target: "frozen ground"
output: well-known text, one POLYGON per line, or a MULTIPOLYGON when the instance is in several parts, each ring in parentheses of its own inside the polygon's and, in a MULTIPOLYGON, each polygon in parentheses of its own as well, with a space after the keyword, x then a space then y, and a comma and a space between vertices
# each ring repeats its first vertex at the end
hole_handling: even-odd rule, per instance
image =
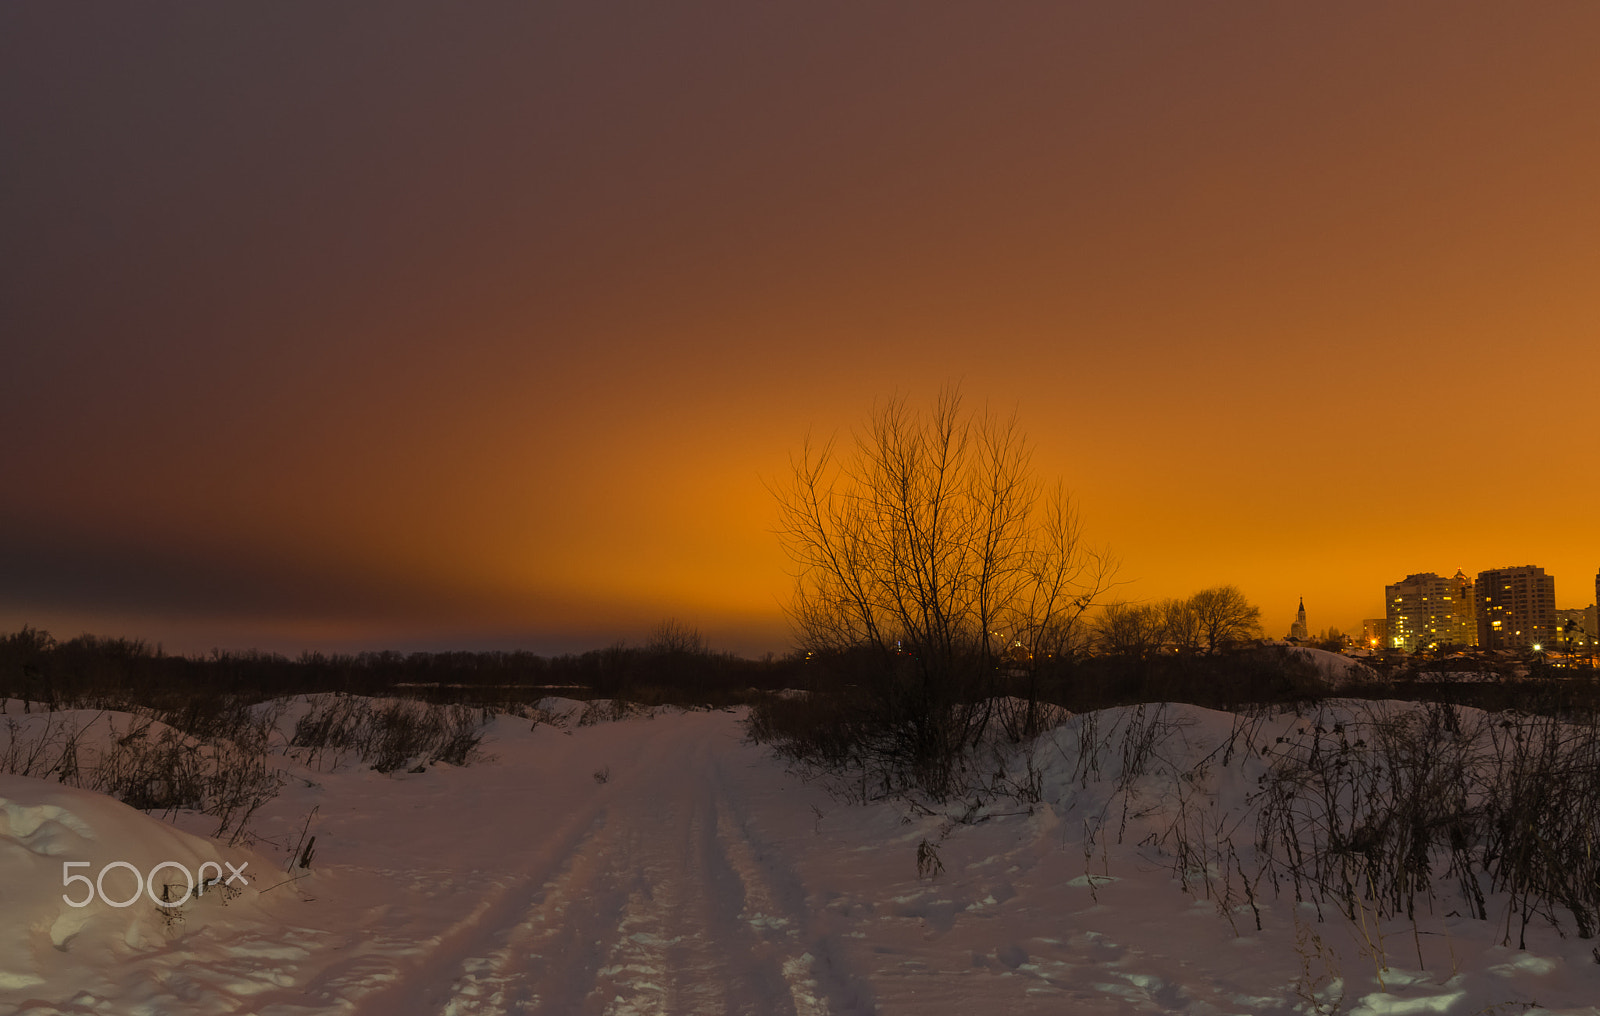
MULTIPOLYGON (((1168 822, 1178 792, 1201 820, 1222 822, 1248 789, 1220 766, 1197 783, 1154 776, 1115 791, 1115 750, 1094 773, 1083 770, 1074 727, 1044 738, 1035 752, 1041 803, 994 802, 957 822, 896 803, 845 805, 745 741, 737 712, 677 712, 567 729, 506 717, 494 721, 486 764, 389 775, 351 768, 323 774, 284 762, 292 782, 251 824, 261 837, 252 851, 216 845, 96 795, 12 776, 0 780, 0 1014, 356 1013, 383 1016, 531 1013, 837 1014, 1168 1013, 1441 1013, 1600 1012, 1600 971, 1588 942, 1536 926, 1525 953, 1502 945, 1504 913, 1481 923, 1441 910, 1411 922, 1353 923, 1332 909, 1261 898, 1261 916, 1237 896, 1221 907, 1195 887, 1221 871, 1190 872, 1187 893, 1153 834, 1168 822), (231 900, 212 892, 169 920, 152 904, 74 909, 60 901, 62 862, 124 860, 142 870, 164 861, 248 863, 254 886, 231 900), (309 876, 271 889, 309 816, 317 847, 309 876), (919 878, 918 844, 934 844, 943 872, 919 878)), ((1231 732, 1232 716, 1174 706, 1166 756, 1184 771, 1231 732)), ((1266 741, 1299 721, 1281 716, 1252 733, 1266 741)), ((1098 731, 1114 732, 1122 712, 1102 714, 1098 731)))

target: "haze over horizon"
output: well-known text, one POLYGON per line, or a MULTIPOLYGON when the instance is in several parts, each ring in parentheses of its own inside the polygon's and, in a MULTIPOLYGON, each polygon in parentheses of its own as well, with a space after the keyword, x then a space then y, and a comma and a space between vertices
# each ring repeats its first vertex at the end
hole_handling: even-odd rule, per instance
POLYGON ((1168 1, 982 8, 943 4, 548 3, 480 9, 401 3, 0 7, 0 413, 9 495, 0 501, 0 627, 143 637, 172 651, 520 647, 551 653, 637 640, 670 616, 737 652, 783 651, 789 581, 768 490, 807 435, 848 434, 876 401, 900 392, 921 403, 956 381, 970 402, 1017 414, 1044 476, 1061 476, 1078 499, 1088 536, 1122 558, 1123 596, 1148 601, 1231 582, 1262 608, 1267 633, 1284 634, 1303 595, 1313 631, 1381 615, 1383 587, 1409 573, 1536 564, 1555 576, 1558 607, 1588 606, 1599 566, 1596 371, 1600 367, 1599 6, 1190 4, 1168 1))

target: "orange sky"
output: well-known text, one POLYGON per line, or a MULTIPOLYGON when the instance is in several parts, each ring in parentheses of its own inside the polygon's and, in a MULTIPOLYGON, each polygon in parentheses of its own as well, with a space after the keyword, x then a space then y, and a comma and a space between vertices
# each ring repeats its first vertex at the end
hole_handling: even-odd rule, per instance
POLYGON ((1154 599, 1231 581, 1262 606, 1268 631, 1283 633, 1302 594, 1313 626, 1350 628, 1382 610, 1382 586, 1410 573, 1537 563, 1556 576, 1559 606, 1591 604, 1599 559, 1596 377, 1600 348, 1600 8, 1590 4, 1086 4, 1028 6, 648 4, 542 4, 490 12, 401 3, 225 9, 179 4, 85 11, 41 5, 0 7, 0 421, 8 495, 0 500, 0 626, 137 635, 179 650, 524 646, 547 652, 638 639, 655 620, 674 615, 743 653, 785 649, 786 572, 763 479, 777 476, 807 433, 848 432, 877 398, 960 382, 969 400, 1017 411, 1044 468, 1077 492, 1091 538, 1112 544, 1131 598, 1154 599))

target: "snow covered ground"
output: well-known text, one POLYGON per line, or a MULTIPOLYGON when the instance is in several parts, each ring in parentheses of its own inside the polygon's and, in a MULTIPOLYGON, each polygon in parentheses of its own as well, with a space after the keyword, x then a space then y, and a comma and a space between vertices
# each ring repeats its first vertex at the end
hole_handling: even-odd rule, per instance
MULTIPOLYGON (((1032 753, 1037 803, 1004 798, 930 814, 901 802, 844 804, 746 741, 739 712, 665 712, 595 725, 556 725, 503 716, 492 722, 485 763, 385 775, 349 766, 324 773, 281 759, 289 785, 253 818, 254 846, 230 847, 188 834, 215 822, 181 814, 173 827, 102 796, 32 779, 0 776, 0 1014, 350 1013, 419 1016, 519 1013, 986 1014, 1017 1013, 1441 1013, 1600 1012, 1600 968, 1590 942, 1534 925, 1526 952, 1505 946, 1504 900, 1491 899, 1491 920, 1470 920, 1444 905, 1412 922, 1345 917, 1334 908, 1241 894, 1224 858, 1177 872, 1169 838, 1177 808, 1197 826, 1234 821, 1251 790, 1248 765, 1219 765, 1213 752, 1241 730, 1233 716, 1190 707, 1166 707, 1157 740, 1125 736, 1152 714, 1113 709, 1046 734, 1032 753), (160 862, 246 866, 252 887, 235 895, 216 889, 169 914, 147 899, 119 909, 98 901, 80 910, 60 898, 86 896, 84 883, 61 887, 63 862, 93 874, 119 860, 144 873, 160 862), (288 882, 288 854, 305 832, 317 836, 310 873, 288 882)), ((1286 714, 1250 726, 1248 757, 1306 722, 1286 714)), ((104 885, 113 902, 130 897, 132 875, 114 868, 104 885)), ((1013 780, 1031 782, 1024 759, 1012 758, 1013 780)))

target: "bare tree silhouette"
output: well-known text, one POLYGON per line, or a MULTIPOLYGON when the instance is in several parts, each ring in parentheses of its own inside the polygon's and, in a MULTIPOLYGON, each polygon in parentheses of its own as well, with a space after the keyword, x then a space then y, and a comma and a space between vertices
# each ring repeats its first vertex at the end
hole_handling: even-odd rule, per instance
MULTIPOLYGON (((1109 588, 1116 564, 1106 551, 1086 544, 1077 510, 1060 483, 1044 484, 1035 478, 1028 444, 1015 419, 965 411, 959 391, 947 387, 925 412, 896 397, 875 408, 851 448, 840 454, 832 444, 803 446, 786 481, 772 490, 780 508, 779 534, 798 571, 791 616, 801 650, 819 654, 869 653, 874 659, 874 729, 887 738, 886 755, 913 768, 912 779, 936 794, 951 787, 952 766, 986 726, 999 679, 1029 678, 1039 657, 1068 649, 1081 637, 1082 614, 1109 588)), ((1037 726, 1037 702, 1028 679, 1021 727, 1037 726)))

